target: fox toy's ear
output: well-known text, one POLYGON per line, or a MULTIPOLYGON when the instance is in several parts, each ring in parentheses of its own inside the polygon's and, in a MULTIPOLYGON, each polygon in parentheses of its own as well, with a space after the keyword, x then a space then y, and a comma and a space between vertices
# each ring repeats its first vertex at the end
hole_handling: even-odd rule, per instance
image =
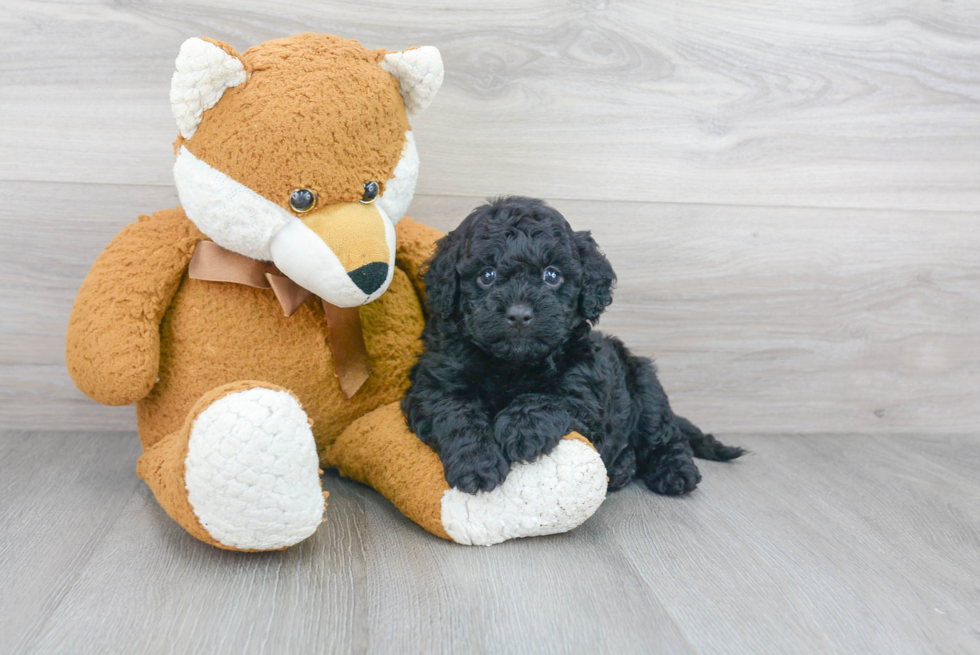
POLYGON ((191 138, 201 122, 203 113, 217 103, 227 88, 234 87, 246 81, 247 73, 241 56, 230 46, 225 43, 198 38, 190 38, 183 43, 176 61, 176 70, 172 78, 170 98, 173 113, 181 134, 186 139, 191 138))
POLYGON ((385 55, 380 64, 383 69, 398 80, 406 111, 411 115, 415 115, 423 111, 433 100, 443 81, 444 75, 444 68, 439 50, 431 45, 398 52, 392 52, 385 55))

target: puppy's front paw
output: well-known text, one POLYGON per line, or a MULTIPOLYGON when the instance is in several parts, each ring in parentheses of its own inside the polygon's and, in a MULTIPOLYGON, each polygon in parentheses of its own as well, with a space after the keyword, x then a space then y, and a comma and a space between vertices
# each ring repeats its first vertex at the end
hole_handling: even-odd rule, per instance
POLYGON ((566 410, 556 406, 548 400, 518 397, 513 403, 498 414, 494 422, 495 437, 508 461, 512 463, 531 462, 541 455, 550 453, 570 430, 570 418, 566 410))
POLYGON ((449 486, 471 494, 481 491, 490 491, 502 484, 510 469, 510 465, 498 448, 493 444, 474 444, 470 447, 457 450, 449 454, 443 452, 443 461, 445 476, 449 486))

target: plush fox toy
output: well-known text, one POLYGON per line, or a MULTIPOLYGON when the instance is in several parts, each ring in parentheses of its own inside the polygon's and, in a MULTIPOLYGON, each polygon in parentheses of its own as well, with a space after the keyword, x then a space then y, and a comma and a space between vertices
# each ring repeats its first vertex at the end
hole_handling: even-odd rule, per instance
POLYGON ((331 467, 380 491, 406 515, 433 534, 465 544, 493 544, 510 538, 567 531, 587 519, 605 498, 606 472, 591 444, 572 434, 551 454, 533 463, 515 466, 505 484, 490 493, 471 495, 447 487, 439 457, 407 430, 397 402, 408 387, 408 371, 420 351, 424 292, 419 272, 441 234, 404 216, 414 193, 419 161, 408 118, 430 104, 443 79, 442 60, 433 46, 388 53, 329 35, 304 34, 265 43, 240 54, 227 44, 195 37, 182 44, 172 82, 171 101, 178 128, 174 173, 182 207, 159 211, 125 227, 95 262, 75 301, 68 328, 67 361, 72 380, 91 398, 109 405, 135 404, 143 452, 137 468, 163 508, 194 537, 220 548, 244 551, 280 550, 311 536, 323 519, 325 504, 318 468, 331 467))

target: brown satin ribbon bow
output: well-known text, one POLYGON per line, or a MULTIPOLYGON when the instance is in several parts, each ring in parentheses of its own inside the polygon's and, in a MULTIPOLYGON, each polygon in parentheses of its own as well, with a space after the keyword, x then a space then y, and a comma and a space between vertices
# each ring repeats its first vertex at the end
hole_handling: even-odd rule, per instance
MULTIPOLYGON (((200 241, 190 262, 188 273, 190 279, 241 284, 260 289, 271 289, 282 306, 285 316, 289 317, 313 294, 282 274, 273 264, 249 258, 226 249, 210 241, 200 241)), ((347 399, 351 398, 370 376, 370 368, 358 308, 339 308, 320 299, 329 329, 329 344, 341 389, 347 399)))

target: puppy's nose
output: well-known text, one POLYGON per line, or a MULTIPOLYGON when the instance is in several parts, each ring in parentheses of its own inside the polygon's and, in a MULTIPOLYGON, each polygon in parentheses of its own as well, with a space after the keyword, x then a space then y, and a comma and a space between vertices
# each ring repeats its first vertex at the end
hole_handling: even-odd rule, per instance
POLYGON ((532 321, 534 316, 533 311, 528 305, 522 303, 518 303, 509 307, 505 315, 506 321, 512 326, 518 328, 523 328, 529 325, 532 321))

